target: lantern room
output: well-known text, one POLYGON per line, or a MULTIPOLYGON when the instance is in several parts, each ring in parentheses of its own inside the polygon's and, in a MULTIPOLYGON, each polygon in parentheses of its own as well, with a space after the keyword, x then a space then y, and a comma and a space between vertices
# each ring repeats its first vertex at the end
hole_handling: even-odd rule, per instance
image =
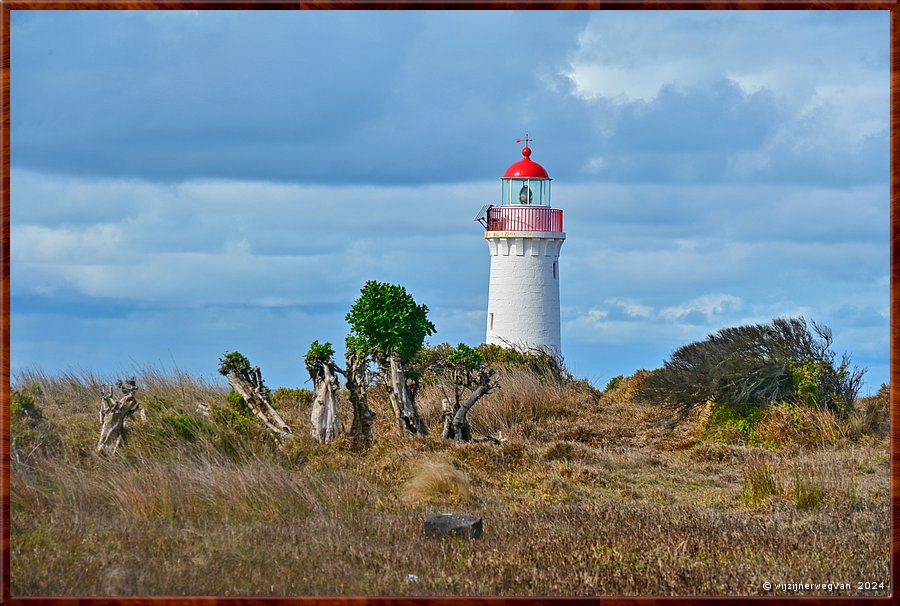
POLYGON ((501 179, 501 205, 533 205, 550 207, 550 188, 551 180, 546 170, 538 163, 530 159, 531 151, 527 144, 522 151, 523 159, 510 166, 501 179))
POLYGON ((531 159, 532 150, 528 146, 528 142, 532 140, 526 135, 525 146, 522 150, 522 159, 511 165, 501 177, 501 199, 499 205, 488 204, 483 207, 475 219, 483 224, 487 232, 504 231, 517 231, 559 233, 563 232, 563 210, 551 208, 551 179, 545 168, 531 159))

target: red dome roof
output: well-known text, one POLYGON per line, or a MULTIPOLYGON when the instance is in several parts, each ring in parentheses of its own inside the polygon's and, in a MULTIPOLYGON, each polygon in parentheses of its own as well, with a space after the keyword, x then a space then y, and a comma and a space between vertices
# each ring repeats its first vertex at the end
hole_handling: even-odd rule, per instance
POLYGON ((545 169, 539 164, 530 159, 531 149, 526 146, 522 151, 524 158, 510 166, 504 174, 502 178, 527 178, 550 179, 549 175, 545 169))

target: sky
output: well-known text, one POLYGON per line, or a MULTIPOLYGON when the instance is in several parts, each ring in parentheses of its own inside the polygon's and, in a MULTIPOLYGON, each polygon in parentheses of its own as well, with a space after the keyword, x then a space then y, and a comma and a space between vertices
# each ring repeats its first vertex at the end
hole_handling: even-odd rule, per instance
POLYGON ((112 378, 147 368, 184 371, 215 380, 219 356, 237 349, 260 367, 269 386, 302 386, 308 378, 301 359, 313 340, 333 342, 339 351, 348 330, 344 317, 367 279, 403 284, 428 311, 438 331, 429 341, 476 344, 484 341, 490 258, 475 213, 500 195, 500 175, 522 156, 516 139, 531 134, 533 156, 554 178, 552 205, 564 210, 566 238, 560 257, 562 349, 569 370, 601 387, 613 376, 660 367, 675 349, 724 328, 798 315, 832 327, 835 350, 867 370, 863 394, 889 381, 889 15, 888 11, 450 12, 11 11, 10 364, 14 379, 22 370, 87 371, 112 378))

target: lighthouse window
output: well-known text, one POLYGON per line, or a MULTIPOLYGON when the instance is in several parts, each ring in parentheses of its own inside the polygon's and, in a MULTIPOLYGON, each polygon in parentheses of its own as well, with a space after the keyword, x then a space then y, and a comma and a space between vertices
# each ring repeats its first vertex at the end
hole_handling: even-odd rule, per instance
POLYGON ((530 189, 527 184, 523 185, 519 192, 519 202, 524 205, 531 204, 532 198, 532 193, 530 189))
POLYGON ((554 261, 552 266, 553 278, 556 279, 557 277, 557 263, 558 262, 554 261))
POLYGON ((495 314, 491 313, 489 315, 489 330, 493 330, 494 320, 494 315, 495 314))

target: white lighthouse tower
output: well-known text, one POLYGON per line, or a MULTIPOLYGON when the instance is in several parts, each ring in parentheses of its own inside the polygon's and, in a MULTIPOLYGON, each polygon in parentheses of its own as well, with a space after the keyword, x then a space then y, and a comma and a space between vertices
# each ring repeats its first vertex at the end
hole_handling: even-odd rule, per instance
POLYGON ((561 356, 559 277, 559 253, 566 236, 563 230, 563 211, 551 207, 550 188, 551 180, 546 170, 531 158, 530 138, 526 135, 522 159, 510 166, 501 179, 501 204, 487 206, 480 217, 486 229, 485 237, 491 257, 486 343, 526 350, 539 349, 556 356, 561 356))

